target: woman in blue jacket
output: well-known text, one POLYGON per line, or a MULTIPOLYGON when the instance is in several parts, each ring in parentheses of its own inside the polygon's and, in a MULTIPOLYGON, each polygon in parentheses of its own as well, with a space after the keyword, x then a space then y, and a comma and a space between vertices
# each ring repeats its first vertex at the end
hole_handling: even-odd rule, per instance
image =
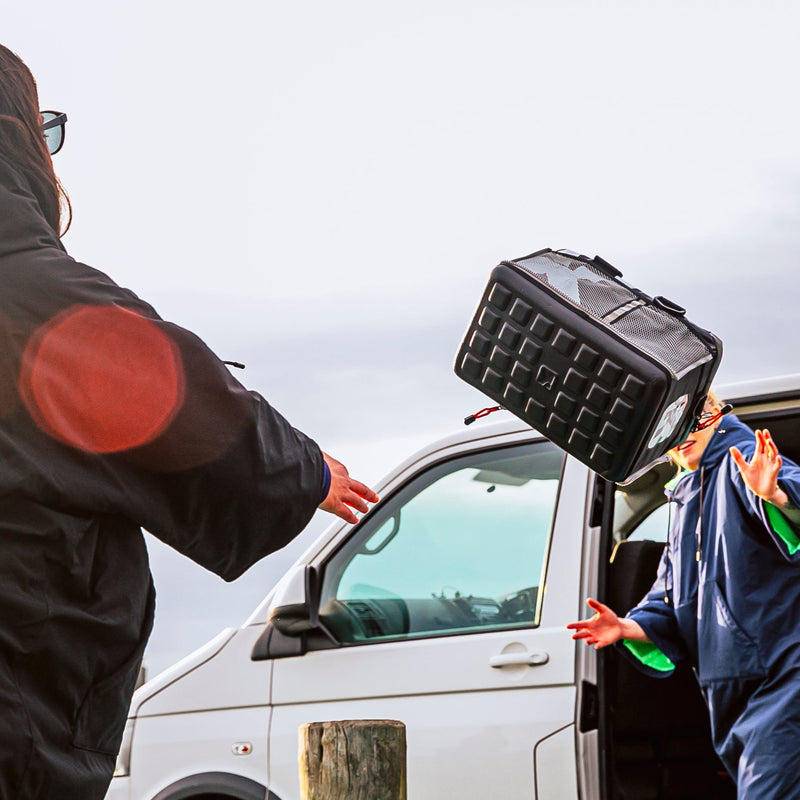
POLYGON ((646 597, 623 619, 594 599, 586 601, 596 614, 590 619, 570 624, 574 637, 599 648, 618 642, 622 653, 651 675, 664 678, 673 672, 675 662, 688 658, 695 670, 709 708, 715 749, 737 784, 739 798, 757 799, 800 797, 800 771, 794 766, 800 730, 800 467, 781 458, 768 430, 753 432, 733 416, 721 417, 719 400, 711 394, 703 417, 711 424, 693 433, 669 454, 682 470, 666 489, 673 506, 673 521, 656 580, 646 597))
POLYGON ((351 522, 377 497, 255 393, 247 391, 195 335, 161 319, 149 305, 103 274, 69 257, 60 240, 63 195, 49 156, 62 144, 66 115, 40 111, 34 77, 17 56, 0 45, 0 707, 0 798, 32 800, 101 800, 110 781, 134 684, 153 618, 154 595, 140 526, 226 580, 233 580, 259 559, 281 547, 302 530, 318 506, 351 522))

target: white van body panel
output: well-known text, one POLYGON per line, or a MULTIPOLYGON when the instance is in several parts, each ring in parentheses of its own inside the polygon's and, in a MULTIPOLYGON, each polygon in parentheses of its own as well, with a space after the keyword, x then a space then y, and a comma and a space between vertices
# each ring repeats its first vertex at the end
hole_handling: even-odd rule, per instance
POLYGON ((234 636, 236 629, 225 628, 211 640, 154 677, 134 692, 129 712, 129 717, 135 717, 144 703, 150 701, 156 696, 210 660, 225 647, 226 643, 234 636))
POLYGON ((575 724, 571 723, 538 743, 535 749, 535 797, 550 800, 578 800, 579 796, 575 765, 575 724))
POLYGON ((272 662, 253 662, 250 657, 255 641, 262 632, 262 626, 250 626, 231 631, 224 642, 211 657, 195 665, 185 669, 181 676, 138 702, 137 719, 167 714, 186 714, 198 711, 198 698, 213 698, 213 702, 209 702, 203 706, 210 709, 264 706, 268 704, 272 662))
MULTIPOLYGON (((226 708, 137 718, 134 737, 138 739, 131 762, 130 798, 155 798, 158 793, 189 775, 220 772, 240 775, 265 786, 268 764, 267 736, 268 712, 265 705, 252 707, 226 708), (251 751, 245 755, 235 755, 234 746, 247 743, 251 751)), ((207 686, 205 691, 212 692, 212 686, 207 686)))
MULTIPOLYGON (((401 719, 407 728, 408 797, 422 800, 501 798, 505 800, 530 800, 533 796, 533 749, 536 742, 573 720, 575 699, 573 686, 559 686, 533 691, 527 689, 486 692, 416 695, 400 698, 361 698, 321 704, 276 707, 270 745, 274 755, 269 789, 282 800, 299 800, 299 786, 297 760, 298 727, 312 719, 401 719), (293 759, 283 758, 279 754, 293 752, 293 759), (524 755, 520 753, 520 742, 526 743, 524 755)), ((570 771, 575 772, 574 749, 570 771)))
MULTIPOLYGON (((131 776, 126 780, 130 798, 152 798, 170 785, 191 774, 218 772, 234 773, 266 785, 267 767, 267 733, 269 725, 269 692, 272 662, 253 662, 249 655, 264 626, 250 626, 238 630, 228 629, 210 643, 142 687, 136 697, 135 744, 131 760, 131 776)), ((120 798, 124 796, 118 791, 109 797, 120 798)))
MULTIPOLYGON (((381 642, 310 651, 302 656, 253 661, 250 654, 280 597, 292 593, 290 586, 306 565, 320 565, 359 528, 336 521, 306 550, 286 577, 257 607, 242 628, 228 630, 136 691, 129 713, 135 724, 129 775, 113 779, 108 800, 151 800, 171 785, 212 771, 244 777, 271 789, 270 800, 298 800, 297 753, 298 729, 305 722, 329 719, 400 719, 408 728, 408 796, 420 800, 447 797, 481 800, 491 797, 549 800, 593 800, 598 794, 598 731, 578 732, 576 716, 583 681, 596 681, 596 655, 592 648, 577 647, 562 626, 584 614, 583 597, 596 592, 599 530, 587 527, 594 474, 576 460, 565 459, 538 627, 381 642), (516 653, 547 654, 546 663, 533 666, 490 667, 490 660, 516 653), (235 754, 242 742, 251 745, 246 755, 235 754), (470 772, 458 767, 470 763, 470 772)), ((376 487, 385 499, 429 466, 467 452, 538 440, 540 436, 514 417, 495 424, 481 423, 431 445, 405 461, 376 487)), ((796 408, 800 374, 717 387, 718 394, 744 411, 756 411, 786 396, 786 408, 796 408)))

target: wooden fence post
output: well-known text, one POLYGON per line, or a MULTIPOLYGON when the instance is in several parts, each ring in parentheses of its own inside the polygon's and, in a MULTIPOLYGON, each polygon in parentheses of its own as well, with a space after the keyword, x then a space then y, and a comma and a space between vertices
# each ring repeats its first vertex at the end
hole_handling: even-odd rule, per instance
POLYGON ((301 726, 299 734, 299 760, 301 800, 407 800, 406 777, 406 731, 403 723, 391 720, 351 720, 307 723, 301 726))

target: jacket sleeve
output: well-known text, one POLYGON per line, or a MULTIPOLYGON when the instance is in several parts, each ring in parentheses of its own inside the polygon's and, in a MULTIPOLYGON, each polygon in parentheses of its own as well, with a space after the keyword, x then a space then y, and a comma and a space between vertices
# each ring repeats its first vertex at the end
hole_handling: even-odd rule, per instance
MULTIPOLYGON (((746 486, 739 470, 732 458, 728 454, 726 466, 729 472, 730 480, 740 500, 749 511, 752 516, 759 520, 781 554, 788 562, 800 564, 800 529, 783 514, 778 507, 761 499, 746 486)), ((778 483, 795 506, 800 508, 800 466, 785 458, 779 474, 778 483)), ((753 452, 748 452, 742 451, 749 460, 753 452)))
POLYGON ((688 656, 679 633, 673 605, 671 571, 667 548, 666 547, 658 568, 656 580, 644 599, 628 613, 627 617, 636 621, 648 636, 651 642, 643 642, 624 640, 617 644, 618 652, 642 671, 654 677, 669 677, 674 671, 676 663, 688 656))
POLYGON ((178 326, 162 320, 151 307, 101 273, 73 260, 57 247, 40 247, 4 260, 3 270, 8 270, 0 300, 0 340, 4 386, 0 393, 0 494, 18 493, 37 503, 80 516, 117 515, 134 521, 168 544, 225 579, 233 580, 259 559, 285 545, 307 524, 323 497, 324 463, 318 444, 290 424, 257 393, 247 391, 199 338, 178 326))

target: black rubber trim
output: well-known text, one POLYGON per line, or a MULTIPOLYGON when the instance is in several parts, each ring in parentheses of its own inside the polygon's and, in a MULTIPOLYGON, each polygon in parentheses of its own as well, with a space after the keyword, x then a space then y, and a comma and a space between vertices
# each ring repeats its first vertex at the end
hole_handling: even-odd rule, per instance
MULTIPOLYGON (((791 389, 780 392, 766 392, 748 395, 732 397, 736 407, 752 405, 770 404, 785 401, 791 401, 800 399, 800 391, 797 389, 791 389)), ((724 399, 728 400, 727 395, 724 399)))
POLYGON ((677 317, 684 317, 686 313, 686 309, 674 302, 662 296, 655 296, 653 299, 653 304, 662 310, 677 317))
POLYGON ((152 800, 186 800, 210 793, 223 793, 236 800, 280 800, 277 796, 267 790, 265 786, 239 775, 221 772, 211 772, 191 776, 180 780, 165 788, 155 796, 152 800))
POLYGON ((611 275, 614 278, 623 278, 623 272, 598 255, 595 255, 591 262, 597 267, 611 275))

